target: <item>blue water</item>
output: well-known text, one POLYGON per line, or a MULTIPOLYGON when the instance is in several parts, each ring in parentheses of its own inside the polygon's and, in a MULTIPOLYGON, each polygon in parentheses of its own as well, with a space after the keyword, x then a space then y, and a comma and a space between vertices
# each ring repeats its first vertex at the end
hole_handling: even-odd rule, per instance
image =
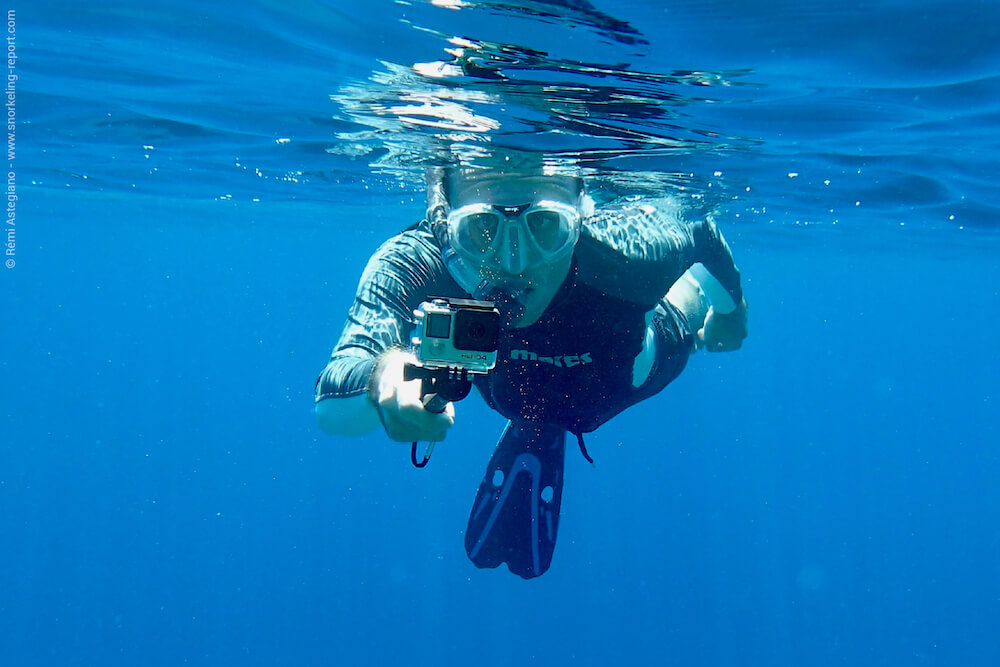
POLYGON ((894 665, 1000 665, 1000 436, 998 432, 1000 188, 1000 5, 992 2, 722 2, 469 3, 458 10, 411 2, 84 3, 16 1, 16 234, 15 267, 0 270, 0 658, 3 665, 894 665), (424 471, 411 468, 406 450, 377 434, 351 442, 323 436, 312 421, 312 384, 338 334, 362 267, 379 242, 422 216, 418 169, 446 133, 467 157, 486 143, 544 149, 590 170, 596 195, 665 189, 695 208, 713 208, 740 265, 751 310, 750 337, 739 353, 695 356, 677 383, 587 437, 597 468, 569 455, 559 542, 550 572, 527 583, 503 570, 478 571, 465 557, 462 538, 469 506, 502 422, 473 397, 459 404, 457 424, 424 471), (495 131, 424 127, 371 109, 443 92, 488 96, 462 102, 475 117, 502 121, 495 131), (414 63, 450 62, 456 36, 495 59, 500 44, 524 48, 499 68, 508 80, 434 80, 412 74, 414 63))

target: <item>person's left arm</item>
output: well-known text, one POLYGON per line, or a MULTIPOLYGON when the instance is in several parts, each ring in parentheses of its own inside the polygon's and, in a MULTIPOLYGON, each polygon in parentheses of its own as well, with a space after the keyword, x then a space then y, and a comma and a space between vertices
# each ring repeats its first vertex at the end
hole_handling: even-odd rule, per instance
POLYGON ((690 222, 683 219, 681 207, 668 198, 608 207, 587 219, 577 250, 579 276, 584 281, 622 299, 651 304, 659 300, 685 272, 699 285, 711 303, 705 323, 696 330, 707 350, 720 351, 738 348, 746 334, 746 303, 743 296, 739 272, 725 239, 711 218, 690 222))

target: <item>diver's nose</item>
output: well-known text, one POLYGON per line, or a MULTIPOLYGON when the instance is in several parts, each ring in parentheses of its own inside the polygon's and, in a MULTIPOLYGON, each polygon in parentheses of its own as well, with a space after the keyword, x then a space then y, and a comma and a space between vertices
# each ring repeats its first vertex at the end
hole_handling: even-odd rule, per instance
POLYGON ((525 253, 525 248, 522 242, 523 230, 516 224, 508 224, 498 239, 499 243, 494 244, 492 256, 493 263, 504 272, 511 275, 520 275, 526 270, 527 264, 525 253))

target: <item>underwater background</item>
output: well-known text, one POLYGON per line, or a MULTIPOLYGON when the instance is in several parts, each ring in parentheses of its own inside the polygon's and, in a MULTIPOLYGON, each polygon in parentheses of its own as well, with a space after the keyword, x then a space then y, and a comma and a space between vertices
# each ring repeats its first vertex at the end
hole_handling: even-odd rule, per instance
POLYGON ((982 1, 839 2, 424 0, 88 3, 22 0, 7 5, 8 200, 0 296, 0 663, 6 665, 775 665, 1000 665, 1000 440, 998 410, 1000 299, 1000 3, 982 1), (474 493, 504 422, 475 396, 457 405, 458 421, 425 470, 410 466, 407 447, 376 433, 353 441, 323 436, 314 423, 312 389, 336 339, 368 255, 384 240, 423 216, 422 169, 447 155, 472 162, 496 147, 542 152, 587 174, 597 201, 625 194, 670 194, 697 215, 713 213, 735 254, 750 307, 750 337, 736 354, 697 354, 676 383, 586 437, 596 467, 568 451, 559 541, 550 571, 535 581, 472 566, 463 551, 463 532, 474 493))

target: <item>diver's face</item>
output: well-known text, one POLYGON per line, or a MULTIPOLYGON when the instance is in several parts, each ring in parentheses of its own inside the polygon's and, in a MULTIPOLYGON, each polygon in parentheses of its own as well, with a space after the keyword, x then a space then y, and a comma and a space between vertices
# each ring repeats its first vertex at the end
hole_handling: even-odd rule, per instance
POLYGON ((475 265, 481 278, 501 286, 512 294, 525 310, 514 326, 525 327, 537 321, 549 305, 568 274, 572 261, 572 250, 579 233, 578 189, 572 180, 530 176, 500 176, 466 183, 453 184, 449 198, 452 214, 450 221, 454 244, 462 247, 466 261, 475 265))

